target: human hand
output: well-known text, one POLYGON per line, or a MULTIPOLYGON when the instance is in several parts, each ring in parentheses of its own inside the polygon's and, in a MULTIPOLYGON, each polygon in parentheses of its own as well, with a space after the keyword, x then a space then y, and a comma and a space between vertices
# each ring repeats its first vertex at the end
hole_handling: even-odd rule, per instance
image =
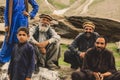
POLYGON ((38 49, 40 50, 40 51, 44 56, 46 53, 46 49, 42 47, 38 49))
POLYGON ((28 17, 30 16, 28 12, 24 11, 23 10, 23 14, 28 17))
POLYGON ((5 32, 8 32, 9 31, 9 27, 7 26, 5 26, 5 32))
POLYGON ((81 52, 79 56, 81 57, 79 58, 84 58, 85 54, 85 52, 81 52))
POLYGON ((103 80, 103 78, 104 78, 100 72, 93 72, 93 74, 96 79, 97 80, 103 80))
POLYGON ((27 78, 24 80, 31 80, 31 78, 27 78))
POLYGON ((47 39, 46 41, 40 42, 38 43, 38 47, 43 48, 45 48, 48 44, 49 43, 47 39))

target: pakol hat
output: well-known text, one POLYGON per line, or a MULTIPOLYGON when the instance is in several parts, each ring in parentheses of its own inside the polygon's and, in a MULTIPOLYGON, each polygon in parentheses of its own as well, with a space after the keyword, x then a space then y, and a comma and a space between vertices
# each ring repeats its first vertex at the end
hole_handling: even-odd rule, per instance
POLYGON ((88 27, 93 27, 91 28, 95 29, 95 26, 93 22, 89 21, 88 22, 84 22, 83 24, 83 28, 88 27))
POLYGON ((38 18, 46 18, 50 20, 51 21, 54 19, 50 16, 46 14, 42 14, 38 16, 40 17, 38 18))

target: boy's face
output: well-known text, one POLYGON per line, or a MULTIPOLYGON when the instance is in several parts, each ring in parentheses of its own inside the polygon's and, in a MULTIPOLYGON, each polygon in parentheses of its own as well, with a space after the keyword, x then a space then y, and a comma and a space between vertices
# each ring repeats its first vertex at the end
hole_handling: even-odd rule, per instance
POLYGON ((20 43, 23 43, 27 41, 29 37, 29 35, 28 35, 23 31, 19 31, 17 35, 17 37, 20 43))

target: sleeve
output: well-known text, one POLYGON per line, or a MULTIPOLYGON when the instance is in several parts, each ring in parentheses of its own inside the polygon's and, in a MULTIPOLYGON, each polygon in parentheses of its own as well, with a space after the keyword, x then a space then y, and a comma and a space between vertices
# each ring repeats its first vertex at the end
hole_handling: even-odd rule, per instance
MULTIPOLYGON (((83 60, 83 64, 81 70, 82 72, 86 73, 86 74, 89 78, 93 77, 93 71, 89 69, 90 67, 89 63, 90 65, 91 63, 90 62, 91 58, 88 53, 90 52, 88 50, 86 54, 85 55, 85 56, 83 60)), ((90 50, 90 49, 89 48, 89 50, 90 50)))
POLYGON ((30 36, 29 41, 33 43, 37 43, 37 42, 33 36, 36 31, 37 26, 32 26, 31 28, 30 26, 29 32, 30 36))
POLYGON ((13 58, 12 56, 8 67, 8 76, 10 74, 12 69, 13 58))
POLYGON ((115 59, 112 52, 110 52, 111 54, 109 58, 110 59, 109 68, 108 72, 109 72, 113 73, 117 71, 115 65, 115 59))
POLYGON ((100 35, 96 32, 93 33, 97 36, 96 37, 97 39, 100 35))
POLYGON ((6 26, 10 25, 8 23, 8 10, 9 2, 10 1, 6 0, 6 7, 4 13, 5 26, 6 26))
POLYGON ((15 48, 16 44, 13 48, 11 55, 12 53, 11 58, 8 68, 8 76, 10 74, 13 67, 15 54, 15 52, 14 54, 15 48))
POLYGON ((49 43, 54 43, 59 42, 61 38, 55 31, 55 30, 50 27, 49 30, 49 34, 51 37, 49 40, 48 39, 49 43))
POLYGON ((79 38, 80 38, 82 34, 80 33, 71 44, 69 47, 70 51, 72 51, 72 53, 77 54, 79 55, 81 51, 78 50, 77 47, 78 49, 78 44, 79 38))
POLYGON ((29 63, 27 75, 26 77, 29 78, 33 77, 32 76, 32 74, 35 69, 35 51, 33 47, 32 48, 32 44, 28 50, 29 50, 29 63))
POLYGON ((32 19, 33 19, 37 13, 39 9, 39 7, 36 1, 34 0, 29 0, 29 2, 31 5, 33 9, 30 13, 31 20, 32 19))

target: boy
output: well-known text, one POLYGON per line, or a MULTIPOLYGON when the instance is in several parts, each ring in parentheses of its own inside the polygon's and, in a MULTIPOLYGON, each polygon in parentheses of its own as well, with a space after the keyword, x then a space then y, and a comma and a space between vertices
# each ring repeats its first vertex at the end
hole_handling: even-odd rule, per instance
POLYGON ((31 80, 32 73, 34 69, 35 65, 34 56, 34 50, 33 46, 29 43, 27 41, 29 37, 29 32, 28 28, 22 27, 18 29, 17 37, 19 41, 17 44, 15 44, 13 49, 11 59, 8 70, 8 73, 10 80, 31 80))

